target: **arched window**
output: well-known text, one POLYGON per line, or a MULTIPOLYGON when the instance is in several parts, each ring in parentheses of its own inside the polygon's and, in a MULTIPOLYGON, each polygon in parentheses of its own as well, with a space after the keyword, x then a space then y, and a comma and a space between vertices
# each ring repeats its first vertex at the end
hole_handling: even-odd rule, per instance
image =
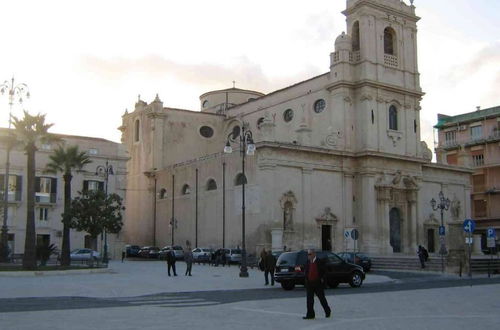
POLYGON ((246 177, 246 176, 241 173, 240 173, 236 176, 235 181, 235 186, 243 185, 243 183, 246 184, 248 183, 246 177))
POLYGON ((165 188, 163 188, 160 190, 159 197, 161 199, 167 198, 166 197, 166 192, 167 192, 165 188))
POLYGON ((181 190, 182 195, 186 195, 190 194, 191 190, 190 191, 190 186, 187 184, 185 184, 182 188, 182 192, 181 190))
POLYGON ((392 28, 388 27, 384 29, 384 53, 387 54, 392 55, 396 55, 396 34, 395 32, 392 28))
POLYGON ((359 22, 357 21, 353 24, 352 31, 352 51, 359 51, 360 49, 360 41, 359 26, 359 22))
POLYGON ((135 122, 134 131, 134 141, 137 142, 139 141, 140 133, 140 121, 138 118, 135 122))
POLYGON ((215 180, 213 179, 209 179, 206 186, 206 190, 208 191, 213 190, 217 190, 217 185, 215 180))
POLYGON ((398 116, 396 107, 393 105, 391 105, 389 109, 389 129, 393 130, 397 130, 398 128, 398 116))

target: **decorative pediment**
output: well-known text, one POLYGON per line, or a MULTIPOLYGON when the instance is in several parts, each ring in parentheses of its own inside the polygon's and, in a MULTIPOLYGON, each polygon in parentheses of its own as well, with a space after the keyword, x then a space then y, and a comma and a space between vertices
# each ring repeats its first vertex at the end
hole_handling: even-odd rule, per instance
POLYGON ((438 221, 435 217, 434 213, 430 213, 428 217, 424 222, 424 225, 429 226, 439 226, 439 222, 438 221))
POLYGON ((315 219, 318 223, 325 224, 329 224, 336 223, 338 220, 337 216, 332 213, 330 207, 326 207, 321 215, 320 215, 315 219))

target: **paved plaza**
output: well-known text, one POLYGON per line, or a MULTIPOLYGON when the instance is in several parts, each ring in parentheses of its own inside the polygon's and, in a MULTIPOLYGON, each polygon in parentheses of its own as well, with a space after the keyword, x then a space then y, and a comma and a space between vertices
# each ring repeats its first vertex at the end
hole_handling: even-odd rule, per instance
POLYGON ((283 291, 280 286, 264 286, 263 273, 254 269, 250 271, 250 278, 239 278, 237 267, 213 267, 195 264, 192 277, 184 277, 185 263, 178 262, 178 277, 167 277, 165 263, 157 261, 127 261, 123 263, 111 262, 109 273, 91 274, 28 276, 0 276, 0 329, 206 329, 445 329, 496 329, 500 321, 500 275, 489 279, 484 276, 474 277, 472 281, 451 275, 392 272, 368 273, 365 283, 358 290, 342 284, 338 289, 326 290, 328 300, 333 309, 333 318, 325 319, 319 303, 315 303, 317 319, 305 321, 301 319, 305 312, 305 289, 299 286, 294 291, 283 291))

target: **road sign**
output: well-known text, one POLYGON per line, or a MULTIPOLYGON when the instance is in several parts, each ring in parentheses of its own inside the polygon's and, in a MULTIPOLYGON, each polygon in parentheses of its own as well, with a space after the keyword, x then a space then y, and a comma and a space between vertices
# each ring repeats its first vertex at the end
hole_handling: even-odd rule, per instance
POLYGON ((357 240, 359 237, 359 233, 357 229, 353 229, 351 232, 351 237, 353 240, 357 240))
POLYGON ((350 236, 350 231, 349 230, 345 230, 344 235, 344 236, 347 240, 350 236))
POLYGON ((488 237, 487 240, 487 247, 490 248, 495 248, 496 246, 495 238, 493 237, 488 237))
POLYGON ((473 238, 471 237, 466 237, 465 239, 465 243, 468 244, 473 244, 473 238))
POLYGON ((445 236, 445 227, 443 226, 439 226, 439 236, 445 236))
POLYGON ((496 236, 496 232, 494 228, 488 228, 487 231, 487 238, 495 238, 496 236))
POLYGON ((470 219, 466 219, 463 224, 464 231, 468 233, 472 233, 473 232, 475 228, 475 224, 474 220, 470 219))

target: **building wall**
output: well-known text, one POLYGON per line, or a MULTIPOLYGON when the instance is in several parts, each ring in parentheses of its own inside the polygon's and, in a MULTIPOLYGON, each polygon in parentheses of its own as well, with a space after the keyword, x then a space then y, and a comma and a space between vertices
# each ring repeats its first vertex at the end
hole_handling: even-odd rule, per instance
MULTIPOLYGON (((108 193, 116 193, 125 199, 126 172, 125 166, 126 162, 125 152, 120 144, 102 139, 67 135, 58 135, 66 146, 77 145, 80 151, 87 151, 92 163, 86 165, 82 171, 73 171, 71 197, 76 197, 83 188, 83 180, 92 180, 104 182, 103 178, 96 175, 96 169, 99 165, 104 166, 107 160, 114 170, 114 175, 109 175, 108 188, 108 193)), ((61 174, 49 174, 45 172, 46 164, 50 162, 49 156, 57 146, 56 144, 38 146, 39 150, 36 153, 36 176, 53 178, 57 179, 55 202, 41 202, 35 203, 35 217, 36 235, 50 235, 50 243, 54 244, 60 249, 62 245, 62 228, 61 216, 64 206, 64 181, 61 174), (48 220, 39 220, 39 208, 48 208, 48 220)), ((17 175, 22 177, 21 200, 9 203, 8 220, 9 233, 15 235, 14 249, 13 253, 23 253, 24 249, 26 220, 26 197, 27 187, 26 156, 24 150, 15 147, 10 154, 10 175, 17 175)), ((123 245, 119 235, 109 235, 109 249, 111 257, 118 257, 123 245)), ((71 230, 70 235, 71 248, 84 248, 86 233, 71 230)), ((6 150, 4 144, 0 144, 0 159, 6 160, 6 150)), ((5 174, 5 161, 0 161, 0 173, 5 174)), ((8 129, 1 129, 0 134, 7 134, 8 129)), ((98 240, 98 248, 102 249, 102 242, 98 240)))

